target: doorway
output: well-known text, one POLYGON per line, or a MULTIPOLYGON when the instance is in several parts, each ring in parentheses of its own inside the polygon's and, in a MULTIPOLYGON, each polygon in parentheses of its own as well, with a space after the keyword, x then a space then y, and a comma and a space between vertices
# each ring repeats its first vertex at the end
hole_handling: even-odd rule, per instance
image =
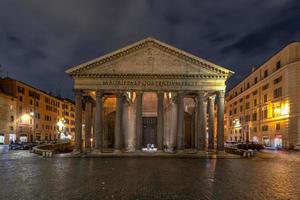
POLYGON ((157 145, 157 118, 155 117, 143 117, 143 147, 146 147, 148 143, 149 144, 154 144, 155 148, 157 145))

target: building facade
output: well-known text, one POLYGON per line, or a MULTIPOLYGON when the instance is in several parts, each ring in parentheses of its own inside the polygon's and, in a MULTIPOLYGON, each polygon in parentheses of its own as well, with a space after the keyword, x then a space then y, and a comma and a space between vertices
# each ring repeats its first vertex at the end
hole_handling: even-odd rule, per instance
POLYGON ((16 128, 16 124, 14 123, 16 118, 17 99, 13 96, 5 94, 1 90, 0 95, 0 144, 8 144, 10 140, 15 140, 16 138, 16 133, 15 135, 16 128))
POLYGON ((112 148, 115 152, 124 151, 132 152, 142 150, 148 146, 154 147, 159 151, 181 151, 185 149, 212 150, 224 150, 224 103, 225 81, 234 72, 171 46, 152 38, 148 38, 126 47, 65 71, 74 79, 75 103, 75 152, 90 151, 92 147, 97 152, 101 152, 106 148, 112 148), (85 111, 85 118, 82 117, 83 106, 85 111), (217 117, 215 123, 215 113, 217 117))
POLYGON ((9 122, 13 124, 13 137, 5 137, 5 145, 12 141, 23 142, 58 140, 60 136, 66 135, 70 138, 74 135, 75 124, 74 120, 75 116, 74 109, 74 104, 71 100, 55 97, 45 92, 20 81, 8 78, 0 78, 0 85, 3 93, 14 99, 14 109, 15 115, 10 114, 9 118, 14 120, 9 122))
POLYGON ((270 148, 288 148, 290 149, 299 147, 300 137, 300 59, 300 42, 293 42, 282 49, 277 53, 256 69, 253 69, 251 74, 244 79, 226 94, 225 123, 225 133, 227 141, 237 141, 241 142, 252 141, 261 143, 270 148))

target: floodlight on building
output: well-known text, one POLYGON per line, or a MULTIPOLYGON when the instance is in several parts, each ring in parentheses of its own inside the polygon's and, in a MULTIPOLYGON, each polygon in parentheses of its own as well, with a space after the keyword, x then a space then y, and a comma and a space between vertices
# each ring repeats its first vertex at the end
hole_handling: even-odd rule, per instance
POLYGON ((287 103, 283 104, 283 105, 281 109, 281 115, 288 115, 289 113, 289 105, 290 104, 287 103))

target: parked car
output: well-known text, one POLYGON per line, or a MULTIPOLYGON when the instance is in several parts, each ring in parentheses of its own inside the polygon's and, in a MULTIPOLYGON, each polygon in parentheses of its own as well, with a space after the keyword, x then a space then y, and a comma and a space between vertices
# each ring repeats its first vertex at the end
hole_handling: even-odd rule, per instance
POLYGON ((250 143, 243 143, 237 144, 237 148, 239 149, 248 150, 250 149, 260 151, 262 149, 264 149, 263 145, 258 143, 254 143, 252 142, 250 143))
POLYGON ((30 148, 30 147, 27 143, 21 142, 23 143, 13 143, 9 144, 9 149, 12 150, 29 150, 30 148))

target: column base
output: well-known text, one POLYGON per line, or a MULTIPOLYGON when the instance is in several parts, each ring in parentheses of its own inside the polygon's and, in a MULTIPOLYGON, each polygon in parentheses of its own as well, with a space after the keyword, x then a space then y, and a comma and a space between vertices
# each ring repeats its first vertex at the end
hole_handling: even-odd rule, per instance
POLYGON ((78 149, 74 149, 72 153, 72 155, 79 155, 83 152, 82 151, 78 149))
POLYGON ((300 144, 299 144, 295 146, 294 149, 295 150, 300 151, 300 144))
POLYGON ((184 150, 177 150, 176 153, 179 154, 183 154, 184 152, 184 150))
POLYGON ((115 149, 114 148, 113 153, 122 153, 122 151, 118 149, 115 149))
POLYGON ((125 153, 133 153, 137 151, 133 148, 127 148, 125 151, 125 153))
POLYGON ((102 151, 98 149, 94 149, 90 152, 93 154, 102 154, 102 151))

